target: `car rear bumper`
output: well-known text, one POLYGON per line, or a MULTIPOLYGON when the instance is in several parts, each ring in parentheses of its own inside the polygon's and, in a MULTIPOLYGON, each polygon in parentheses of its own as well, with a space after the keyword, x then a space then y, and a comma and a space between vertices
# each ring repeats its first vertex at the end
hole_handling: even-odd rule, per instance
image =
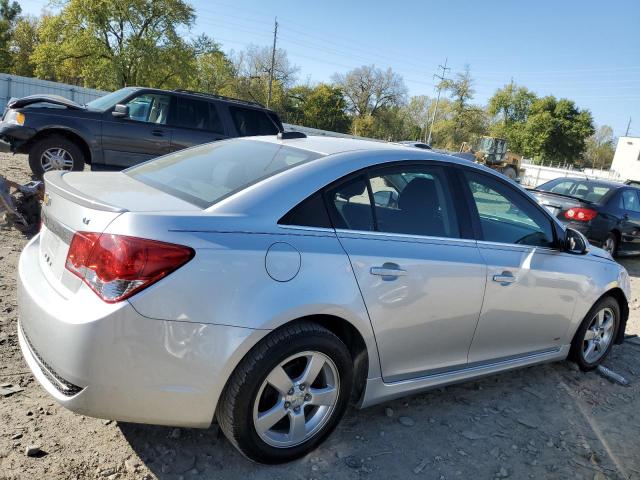
POLYGON ((94 417, 141 423, 194 427, 207 427, 213 419, 218 398, 246 340, 256 334, 256 330, 218 325, 152 319, 140 315, 128 301, 110 305, 103 302, 87 288, 82 288, 67 299, 49 284, 38 262, 38 235, 27 246, 21 255, 18 269, 19 341, 25 360, 41 385, 62 405, 72 411, 94 417))

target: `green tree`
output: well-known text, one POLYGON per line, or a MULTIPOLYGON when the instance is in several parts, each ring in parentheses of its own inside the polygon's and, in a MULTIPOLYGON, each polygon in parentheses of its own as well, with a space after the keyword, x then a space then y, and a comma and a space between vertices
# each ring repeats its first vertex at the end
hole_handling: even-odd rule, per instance
POLYGON ((58 15, 45 16, 42 20, 38 33, 40 41, 32 56, 38 77, 80 83, 87 86, 111 90, 128 85, 141 85, 170 88, 187 83, 193 65, 195 52, 192 45, 182 38, 180 30, 190 28, 195 18, 193 8, 182 0, 67 0, 58 15))
POLYGON ((33 77, 35 73, 35 66, 31 58, 38 41, 37 30, 38 32, 38 19, 31 17, 23 17, 17 21, 10 43, 11 61, 10 73, 28 77, 33 77))
POLYGON ((351 119, 346 112, 347 106, 341 90, 337 87, 325 84, 320 84, 313 88, 306 86, 298 86, 289 90, 290 105, 287 117, 293 122, 309 127, 338 132, 348 132, 351 124, 351 119))
POLYGON ((522 142, 524 155, 551 161, 565 161, 573 164, 580 159, 586 147, 586 139, 595 132, 591 113, 587 110, 578 109, 573 101, 566 99, 559 100, 552 96, 548 96, 536 100, 532 103, 530 113, 524 125, 522 142))
POLYGON ((0 0, 0 71, 6 72, 10 70, 12 62, 10 48, 10 44, 13 33, 20 14, 22 10, 20 6, 16 1, 4 0, 0 0))
POLYGON ((492 96, 488 103, 487 110, 488 114, 493 117, 495 121, 490 125, 490 134, 494 136, 507 139, 510 150, 518 153, 523 150, 522 137, 525 123, 530 113, 532 104, 537 98, 535 94, 526 88, 511 82, 500 89, 492 96))
POLYGON ((450 94, 449 110, 446 116, 439 114, 440 118, 437 131, 440 138, 434 136, 439 144, 451 149, 457 148, 465 141, 471 141, 474 137, 484 134, 487 130, 487 120, 484 110, 472 103, 475 92, 473 88, 473 81, 468 66, 464 71, 457 74, 455 79, 448 79, 441 82, 441 87, 450 94))
POLYGON ((609 169, 611 166, 615 152, 613 129, 607 125, 601 125, 592 136, 586 139, 583 166, 588 166, 592 168, 609 169))
MULTIPOLYGON (((233 59, 234 77, 234 84, 230 94, 239 98, 258 102, 263 104, 267 103, 272 52, 271 47, 262 47, 255 45, 249 45, 246 49, 235 55, 233 59)), ((275 53, 275 60, 273 70, 272 101, 269 106, 279 112, 286 111, 287 90, 292 86, 296 79, 298 67, 291 64, 286 51, 278 48, 275 53)))
POLYGON ((407 134, 406 140, 427 140, 429 122, 431 118, 434 101, 427 96, 423 95, 411 97, 404 108, 406 116, 406 121, 408 125, 406 126, 407 134))
POLYGON ((335 84, 343 93, 350 111, 355 115, 359 117, 376 114, 378 110, 401 105, 406 101, 407 89, 401 76, 389 69, 383 71, 373 65, 367 66, 366 65, 354 69, 344 74, 337 73, 332 77, 335 84))
POLYGON ((203 34, 196 38, 192 44, 195 56, 194 66, 188 86, 192 90, 207 92, 224 95, 229 95, 233 93, 233 83, 235 72, 233 64, 224 52, 220 49, 220 45, 208 36, 203 34))

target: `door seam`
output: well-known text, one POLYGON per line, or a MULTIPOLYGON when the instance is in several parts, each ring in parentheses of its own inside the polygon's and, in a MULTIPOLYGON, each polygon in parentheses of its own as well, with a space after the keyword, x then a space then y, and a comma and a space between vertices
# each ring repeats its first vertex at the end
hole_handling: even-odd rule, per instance
MULTIPOLYGON (((367 304, 364 297, 361 287, 359 284, 352 261, 341 240, 339 235, 335 232, 334 232, 339 244, 341 248, 345 254, 349 262, 352 271, 353 277, 361 297, 370 324, 373 337, 376 346, 378 363, 380 371, 380 377, 384 379, 383 373, 380 355, 380 350, 376 334, 370 315, 367 304)), ((368 377, 368 371, 367 373, 367 379, 368 377)))

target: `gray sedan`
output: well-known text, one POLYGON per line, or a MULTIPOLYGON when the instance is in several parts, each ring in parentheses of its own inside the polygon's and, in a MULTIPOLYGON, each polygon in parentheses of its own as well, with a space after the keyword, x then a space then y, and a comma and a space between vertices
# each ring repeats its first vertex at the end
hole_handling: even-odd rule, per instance
POLYGON ((119 173, 47 172, 42 231, 25 247, 19 262, 19 341, 27 363, 43 387, 62 405, 81 414, 124 421, 205 428, 216 418, 228 439, 249 459, 272 464, 298 458, 318 445, 336 426, 350 401, 362 407, 433 388, 533 364, 570 358, 586 371, 595 368, 623 338, 628 313, 629 283, 628 273, 605 252, 590 245, 580 233, 565 228, 520 187, 478 164, 424 150, 361 140, 326 138, 289 138, 285 135, 220 141, 177 152, 119 173))

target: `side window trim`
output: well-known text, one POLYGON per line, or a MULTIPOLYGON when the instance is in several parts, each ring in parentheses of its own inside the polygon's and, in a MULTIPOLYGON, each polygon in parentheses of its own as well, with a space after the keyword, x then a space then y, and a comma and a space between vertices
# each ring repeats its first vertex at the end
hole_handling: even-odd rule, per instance
POLYGON ((466 199, 466 203, 471 217, 471 221, 475 235, 477 241, 491 244, 513 246, 519 248, 526 247, 531 248, 531 246, 514 244, 514 243, 485 240, 480 223, 480 216, 470 188, 465 176, 465 172, 470 172, 488 178, 492 181, 497 182, 501 185, 519 195, 533 208, 537 209, 547 220, 550 224, 553 235, 553 247, 545 247, 541 246, 537 248, 556 251, 561 250, 558 228, 556 222, 553 218, 545 209, 541 207, 532 199, 518 190, 507 182, 502 182, 482 170, 463 166, 457 166, 457 174, 462 192, 466 199))

